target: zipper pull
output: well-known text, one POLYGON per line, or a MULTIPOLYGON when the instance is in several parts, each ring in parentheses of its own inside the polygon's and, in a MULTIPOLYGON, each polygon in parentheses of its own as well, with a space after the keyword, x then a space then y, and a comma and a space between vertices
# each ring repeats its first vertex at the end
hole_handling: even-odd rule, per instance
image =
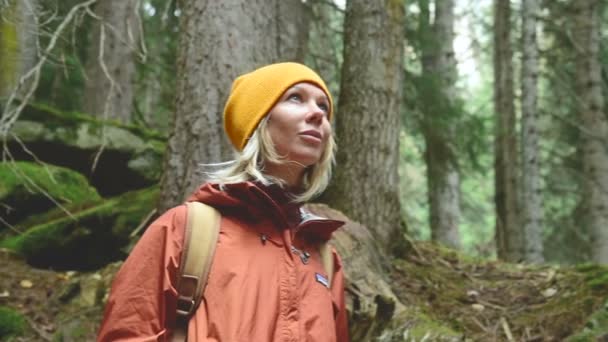
POLYGON ((300 258, 303 264, 308 264, 309 259, 310 255, 308 252, 303 252, 305 253, 300 253, 300 258))
POLYGON ((310 258, 310 254, 308 252, 304 251, 302 251, 293 246, 291 246, 291 249, 293 253, 297 254, 300 258, 303 264, 308 264, 309 258, 310 258))
POLYGON ((263 245, 266 245, 266 243, 268 239, 267 235, 265 234, 261 234, 260 238, 263 245))

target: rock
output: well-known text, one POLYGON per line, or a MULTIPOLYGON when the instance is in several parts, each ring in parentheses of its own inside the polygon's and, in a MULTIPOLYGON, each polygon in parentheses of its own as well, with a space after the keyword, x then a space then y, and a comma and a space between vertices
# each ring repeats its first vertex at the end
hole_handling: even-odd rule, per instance
POLYGON ((85 177, 77 172, 61 167, 28 162, 0 162, 0 202, 0 216, 5 223, 0 225, 0 232, 6 228, 6 223, 17 226, 16 230, 22 228, 17 222, 28 217, 35 216, 57 206, 56 202, 62 205, 82 204, 100 200, 101 198, 95 189, 90 185, 85 177))
POLYGON ((104 289, 103 287, 104 283, 100 274, 98 273, 94 273, 89 275, 81 280, 81 288, 80 305, 84 307, 93 307, 97 305, 101 304, 104 293, 104 289))
MULTIPOLYGON (((156 183, 160 178, 164 151, 165 137, 158 133, 114 122, 104 122, 87 115, 76 113, 64 113, 42 105, 28 105, 10 132, 24 143, 28 149, 44 162, 69 168, 86 175, 103 196, 111 196, 128 191, 143 188, 156 183)), ((32 158, 13 136, 8 136, 9 149, 16 160, 31 160, 32 158)))
POLYGON ((130 241, 130 233, 140 225, 142 218, 146 217, 150 211, 154 209, 159 190, 155 187, 131 192, 117 197, 101 201, 90 207, 73 211, 73 218, 56 209, 47 215, 59 217, 51 221, 43 219, 28 229, 25 233, 0 241, 0 248, 10 249, 24 256, 29 264, 41 268, 51 268, 57 270, 89 270, 96 269, 110 262, 124 258, 125 254, 122 250, 130 241))

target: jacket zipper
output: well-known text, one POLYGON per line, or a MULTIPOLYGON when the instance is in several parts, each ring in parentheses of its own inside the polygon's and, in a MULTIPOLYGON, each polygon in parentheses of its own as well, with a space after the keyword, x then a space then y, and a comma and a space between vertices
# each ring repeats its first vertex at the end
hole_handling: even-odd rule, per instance
POLYGON ((291 247, 291 251, 299 256, 303 264, 308 264, 310 256, 310 255, 308 252, 298 249, 292 245, 291 247))

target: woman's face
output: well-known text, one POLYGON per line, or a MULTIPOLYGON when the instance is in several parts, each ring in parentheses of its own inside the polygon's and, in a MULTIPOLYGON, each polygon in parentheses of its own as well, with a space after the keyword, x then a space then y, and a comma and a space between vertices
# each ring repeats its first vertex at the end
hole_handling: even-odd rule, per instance
POLYGON ((267 124, 267 128, 273 141, 275 149, 279 156, 297 164, 302 167, 307 167, 319 161, 325 148, 331 133, 331 125, 328 118, 329 110, 329 100, 323 91, 315 85, 303 82, 294 85, 285 92, 269 113, 269 120, 267 124))

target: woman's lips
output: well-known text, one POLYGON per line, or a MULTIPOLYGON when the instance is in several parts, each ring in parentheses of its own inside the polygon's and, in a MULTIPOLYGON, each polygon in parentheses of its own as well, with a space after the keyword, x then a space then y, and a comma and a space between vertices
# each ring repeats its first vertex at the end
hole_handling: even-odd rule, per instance
POLYGON ((313 130, 307 130, 309 131, 304 131, 300 133, 300 135, 313 137, 319 140, 322 140, 322 135, 320 132, 313 130))

